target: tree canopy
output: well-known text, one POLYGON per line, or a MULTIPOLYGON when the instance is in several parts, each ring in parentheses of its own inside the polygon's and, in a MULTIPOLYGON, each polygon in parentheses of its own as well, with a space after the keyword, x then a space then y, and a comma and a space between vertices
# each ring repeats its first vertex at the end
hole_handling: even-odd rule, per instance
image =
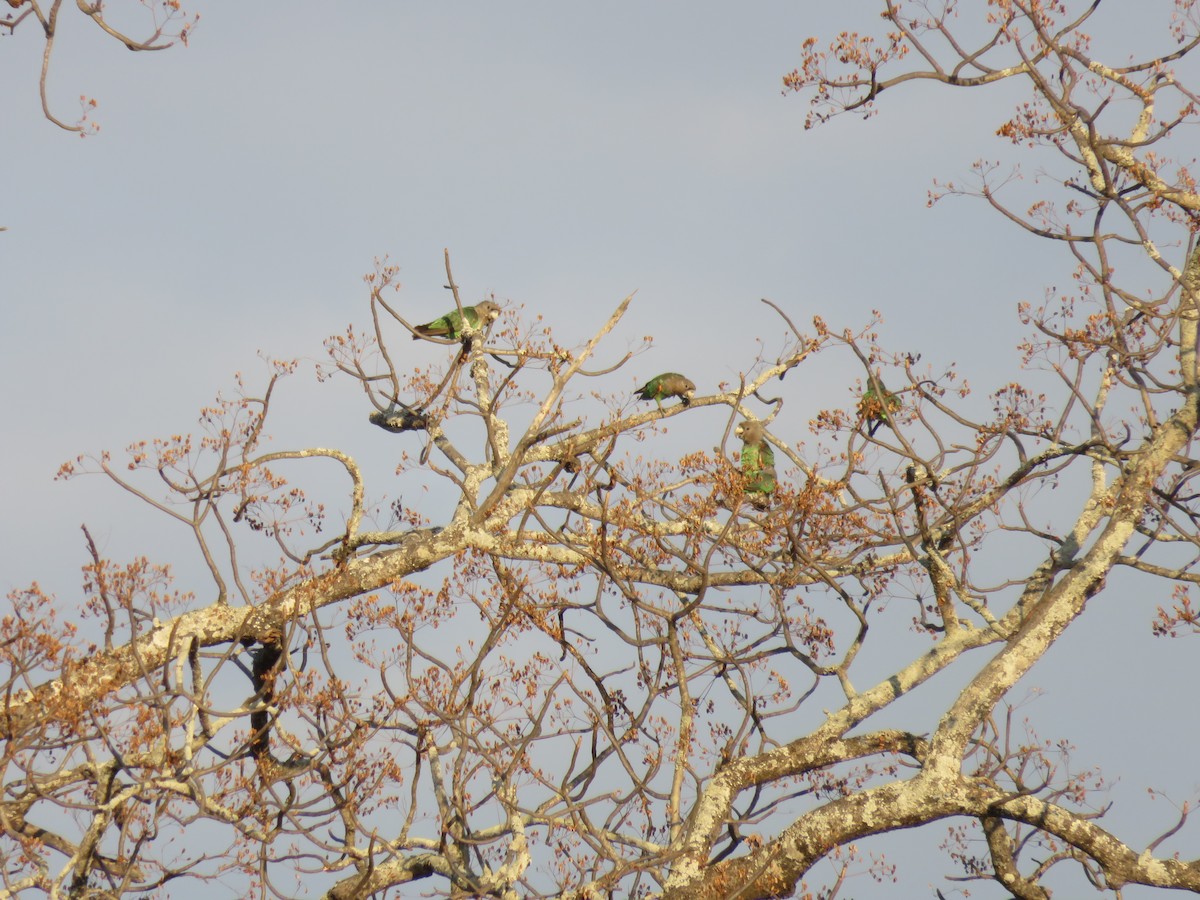
MULTIPOLYGON (((856 848, 861 840, 939 822, 950 877, 1037 899, 1062 883, 1116 894, 1133 885, 1200 892, 1200 863, 1170 849, 1188 817, 1187 801, 1142 845, 1096 803, 1097 773, 1072 768, 1068 744, 1021 731, 1018 686, 1075 622, 1106 613, 1099 598, 1118 589, 1162 600, 1145 624, 1167 639, 1198 631, 1191 593, 1200 547, 1193 438, 1200 423, 1198 190, 1178 144, 1198 110, 1179 63, 1200 45, 1200 4, 1178 1, 1153 54, 1134 60, 1094 44, 1089 32, 1102 4, 1001 0, 976 9, 884 0, 878 31, 809 38, 783 84, 818 126, 845 112, 867 116, 918 81, 945 91, 1019 82, 1024 96, 1015 112, 997 111, 997 133, 1037 161, 1035 177, 979 160, 973 182, 936 185, 929 199, 969 195, 1061 252, 1071 286, 1020 307, 1023 365, 981 405, 952 358, 887 346, 876 322, 802 321, 770 298, 737 313, 761 318, 765 341, 736 383, 710 383, 684 364, 653 365, 645 347, 613 347, 612 329, 638 312, 637 295, 614 299, 579 346, 559 345, 554 320, 460 290, 446 252, 446 315, 427 323, 408 314, 394 262, 379 259, 365 279, 363 322, 329 337, 320 374, 395 444, 395 484, 369 484, 356 458, 332 445, 268 449, 279 394, 297 381, 300 363, 274 359, 264 384, 245 382, 201 412, 198 430, 66 462, 61 478, 97 472, 190 533, 209 580, 180 586, 151 557, 106 559, 85 528, 89 556, 77 618, 35 585, 12 593, 0 630, 4 698, 0 828, 5 890, 113 897, 215 879, 257 896, 379 897, 401 884, 445 896, 841 897, 846 874, 862 869, 887 882, 893 864, 856 848), (813 388, 822 360, 845 355, 861 368, 857 396, 836 396, 808 423, 787 416, 789 400, 813 388), (434 361, 411 368, 402 352, 417 339, 434 361), (908 695, 926 695, 936 711, 913 717, 908 695), (340 495, 327 502, 332 467, 340 495), (813 867, 833 859, 832 879, 813 867)), ((1175 713, 1178 738, 1187 741, 1187 711, 1175 713)))

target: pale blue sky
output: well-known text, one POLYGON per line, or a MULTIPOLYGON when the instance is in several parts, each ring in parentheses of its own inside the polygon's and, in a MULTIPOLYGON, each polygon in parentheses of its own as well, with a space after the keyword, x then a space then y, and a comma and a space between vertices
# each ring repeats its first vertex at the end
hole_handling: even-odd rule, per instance
MULTIPOLYGON (((261 373, 256 352, 320 359, 323 338, 367 317, 362 277, 384 253, 402 268, 401 306, 417 321, 444 312, 442 248, 449 247, 468 302, 494 291, 504 302, 544 314, 564 344, 578 343, 632 289, 638 298, 613 340, 614 354, 647 333, 656 336, 653 356, 614 385, 697 359, 687 371, 704 388, 744 370, 777 321, 757 299, 770 296, 803 328, 817 314, 836 327, 860 327, 880 308, 884 344, 920 354, 937 370, 954 360, 981 393, 1016 376, 1017 304, 1070 277, 1070 263, 973 201, 957 200, 926 209, 931 179, 962 178, 974 159, 1010 153, 993 132, 1005 116, 1007 88, 958 93, 921 87, 896 92, 871 123, 848 118, 806 133, 804 100, 780 95, 780 77, 797 63, 803 38, 875 22, 871 4, 662 2, 651 4, 293 4, 207 4, 190 48, 133 55, 66 9, 49 91, 58 114, 71 120, 79 93, 99 98, 100 136, 80 141, 42 120, 36 91, 40 47, 30 27, 0 41, 0 144, 6 175, 0 210, 0 358, 6 450, 0 473, 0 574, 5 590, 38 580, 70 604, 85 557, 79 524, 86 521, 105 551, 119 557, 155 553, 162 537, 129 498, 97 479, 52 484, 57 465, 75 454, 193 429, 197 410, 240 371, 261 373)), ((1066 732, 1072 718, 1090 735, 1083 764, 1110 763, 1113 775, 1142 749, 1103 718, 1124 682, 1117 667, 1087 665, 1086 678, 1101 688, 1083 698, 1070 688, 1106 634, 1148 628, 1145 604, 1117 618, 1080 624, 1043 668, 1051 724, 1066 732)), ((366 424, 367 406, 350 391, 314 388, 306 377, 286 402, 281 444, 325 443, 371 457, 392 438, 366 424)), ((803 441, 807 417, 820 406, 846 405, 858 364, 846 356, 799 376, 782 437, 803 441)), ((1136 683, 1147 684, 1150 665, 1178 678, 1184 647, 1146 639, 1136 683)), ((1191 746, 1155 747, 1178 788, 1196 791, 1191 746)), ((890 895, 864 880, 851 893, 859 898, 890 895)))
MULTIPOLYGON (((81 92, 99 98, 100 136, 80 141, 41 120, 35 91, 39 47, 31 31, 0 41, 0 74, 9 85, 0 143, 10 176, 2 209, 4 290, 0 327, 6 383, 5 418, 22 436, 2 489, 21 514, 7 519, 16 584, 62 559, 40 536, 61 526, 47 518, 70 489, 46 484, 59 462, 76 453, 191 428, 196 410, 238 370, 254 372, 257 353, 319 357, 322 338, 365 316, 362 276, 383 253, 402 268, 403 302, 417 319, 446 307, 441 249, 449 247, 468 300, 489 293, 546 315, 566 344, 580 340, 629 291, 639 292, 622 341, 653 333, 661 360, 699 351, 714 364, 701 382, 733 377, 753 359, 755 337, 778 329, 759 297, 772 297, 803 327, 817 313, 836 327, 862 327, 873 307, 885 310, 888 343, 923 353, 937 366, 959 311, 1040 296, 1042 278, 1021 276, 994 248, 1004 240, 1041 250, 973 203, 928 210, 923 202, 932 177, 961 175, 973 158, 996 149, 993 111, 944 92, 900 92, 874 123, 846 120, 806 134, 803 100, 781 96, 780 77, 795 63, 802 37, 826 27, 809 4, 766 3, 738 13, 716 4, 665 3, 593 14, 547 2, 527 5, 517 18, 497 6, 380 6, 357 18, 295 3, 284 18, 262 6, 206 9, 190 48, 135 55, 65 14, 50 87, 57 111, 69 119, 81 92), (720 327, 684 327, 702 318, 720 327)), ((812 408, 845 403, 845 382, 814 386, 812 408)), ((982 348, 1002 362, 1013 359, 1008 341, 982 348)), ((73 495, 58 512, 77 524, 79 498, 73 495)), ((996 327, 1018 334, 1012 316, 996 316, 996 327)))

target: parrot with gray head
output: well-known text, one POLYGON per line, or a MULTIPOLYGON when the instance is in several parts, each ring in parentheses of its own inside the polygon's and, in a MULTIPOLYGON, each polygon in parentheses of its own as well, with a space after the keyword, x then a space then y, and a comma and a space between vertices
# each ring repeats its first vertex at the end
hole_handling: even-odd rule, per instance
POLYGON ((480 330, 495 321, 500 312, 500 306, 490 301, 484 301, 474 306, 463 307, 461 313, 456 309, 428 323, 414 327, 413 340, 423 337, 434 337, 454 340, 462 338, 467 329, 480 330))
POLYGON ((768 508, 777 485, 774 452, 765 435, 765 428, 761 422, 746 419, 736 427, 735 435, 743 441, 743 448, 741 454, 741 469, 745 482, 744 491, 749 502, 758 509, 768 508))
POLYGON ((672 397, 679 397, 684 406, 689 405, 695 393, 696 387, 692 381, 679 373, 667 372, 654 377, 638 390, 637 395, 641 400, 654 400, 661 411, 662 400, 672 397))

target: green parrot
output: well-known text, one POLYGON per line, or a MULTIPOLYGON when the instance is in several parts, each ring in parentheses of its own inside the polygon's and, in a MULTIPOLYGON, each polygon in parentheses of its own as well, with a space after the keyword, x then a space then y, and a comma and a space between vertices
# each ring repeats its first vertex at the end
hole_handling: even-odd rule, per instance
POLYGON ((863 393, 858 404, 859 414, 863 420, 871 423, 868 428, 868 436, 872 438, 880 426, 884 424, 891 425, 890 415, 898 411, 901 406, 900 397, 886 389, 878 378, 874 378, 863 393), (882 394, 882 400, 874 388, 877 384, 882 394))
POLYGON ((750 420, 745 420, 737 426, 735 433, 743 442, 741 457, 742 474, 745 479, 744 489, 748 500, 755 508, 762 509, 768 508, 777 485, 774 451, 765 438, 765 430, 762 423, 750 420))
POLYGON ((661 411, 661 400, 672 397, 679 397, 684 405, 689 405, 694 395, 696 387, 692 381, 679 373, 667 372, 654 377, 637 391, 637 396, 643 400, 654 400, 661 411))
POLYGON ((437 319, 423 325, 419 325, 414 328, 413 340, 423 337, 434 337, 452 339, 459 339, 464 335, 463 317, 471 329, 479 330, 493 322, 500 314, 500 306, 490 301, 484 301, 476 305, 463 307, 462 314, 456 309, 437 319))

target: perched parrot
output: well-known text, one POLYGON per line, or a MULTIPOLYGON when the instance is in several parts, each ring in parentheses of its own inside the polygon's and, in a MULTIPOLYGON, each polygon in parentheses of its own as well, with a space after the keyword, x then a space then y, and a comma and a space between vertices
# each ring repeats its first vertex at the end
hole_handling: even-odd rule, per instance
POLYGON ((484 301, 476 305, 463 307, 462 314, 456 309, 426 324, 415 326, 413 340, 423 337, 435 337, 451 339, 460 339, 464 333, 463 316, 470 328, 478 330, 493 322, 500 314, 500 306, 490 301, 484 301))
POLYGON ((402 404, 397 405, 393 402, 387 411, 376 411, 369 414, 369 422, 390 432, 399 433, 426 428, 428 423, 426 415, 422 412, 402 404))
POLYGON ((898 396, 884 388, 881 382, 875 377, 861 396, 858 406, 859 413, 863 420, 871 423, 868 428, 868 436, 872 438, 880 426, 884 424, 891 425, 890 415, 898 411, 902 405, 898 396), (882 400, 874 388, 877 384, 882 392, 882 400))
POLYGON ((637 396, 643 400, 654 400, 661 411, 661 400, 672 397, 679 397, 684 405, 689 405, 694 395, 696 387, 692 381, 679 373, 667 372, 654 377, 637 391, 637 396))
POLYGON ((765 430, 762 423, 750 420, 745 420, 737 426, 735 433, 743 442, 741 457, 742 474, 745 479, 745 494, 750 503, 759 510, 768 508, 777 485, 774 455, 773 449, 765 438, 765 430))

